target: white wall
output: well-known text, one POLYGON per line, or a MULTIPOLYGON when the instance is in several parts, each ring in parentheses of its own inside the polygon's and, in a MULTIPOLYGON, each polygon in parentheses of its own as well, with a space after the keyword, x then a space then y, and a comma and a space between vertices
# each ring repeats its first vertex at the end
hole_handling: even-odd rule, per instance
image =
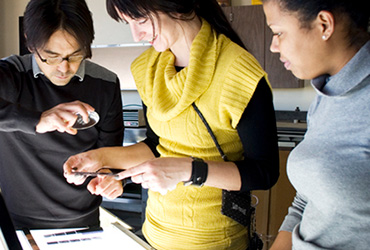
POLYGON ((92 55, 91 61, 95 62, 105 67, 110 69, 118 75, 120 79, 121 89, 124 90, 132 90, 136 89, 135 83, 133 77, 131 73, 130 68, 132 61, 148 48, 148 46, 141 46, 137 47, 118 47, 96 48, 92 48, 92 55))
POLYGON ((0 58, 14 54, 19 54, 19 38, 18 34, 19 30, 18 25, 18 17, 23 16, 24 10, 29 0, 0 0, 0 31, 1 36, 0 49, 0 58))
POLYGON ((3 51, 2 51, 5 46, 4 44, 5 40, 5 31, 4 26, 5 28, 4 21, 5 23, 4 10, 4 2, 1 0, 0 1, 0 35, 1 33, 0 42, 0 58, 2 57, 3 53, 3 51))
POLYGON ((301 111, 307 111, 316 94, 309 81, 305 81, 305 88, 289 89, 273 89, 274 105, 276 110, 285 110, 294 111, 298 106, 301 111))

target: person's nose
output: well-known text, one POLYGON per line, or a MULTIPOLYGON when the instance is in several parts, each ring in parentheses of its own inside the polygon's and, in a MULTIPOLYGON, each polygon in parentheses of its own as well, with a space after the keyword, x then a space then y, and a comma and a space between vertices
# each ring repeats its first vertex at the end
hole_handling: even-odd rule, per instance
POLYGON ((58 70, 63 73, 64 73, 68 72, 69 68, 69 62, 67 60, 63 60, 58 66, 58 70))
POLYGON ((145 36, 145 32, 143 32, 140 28, 133 24, 130 24, 130 27, 133 39, 136 42, 141 42, 139 41, 143 40, 144 36, 145 36))
POLYGON ((273 36, 272 39, 270 47, 270 51, 274 53, 278 53, 280 52, 279 47, 279 43, 278 38, 277 36, 273 36))

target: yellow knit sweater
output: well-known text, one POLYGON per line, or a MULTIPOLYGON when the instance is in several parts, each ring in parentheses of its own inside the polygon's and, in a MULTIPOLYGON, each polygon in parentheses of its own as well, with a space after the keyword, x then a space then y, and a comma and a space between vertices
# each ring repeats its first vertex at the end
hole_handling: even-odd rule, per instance
MULTIPOLYGON (((243 148, 237 132, 236 127, 260 79, 267 76, 254 57, 223 35, 216 34, 207 22, 203 20, 202 28, 196 37, 191 47, 189 65, 178 73, 174 66, 175 57, 170 50, 160 53, 151 48, 146 51, 134 61, 131 68, 140 95, 147 108, 147 118, 152 129, 160 137, 157 149, 162 157, 184 157, 194 156, 209 160, 222 160, 208 132, 191 105, 194 101, 210 125, 223 150, 231 161, 242 160, 243 148)), ((143 231, 150 244, 157 249, 167 249, 171 250, 182 249, 224 249, 243 250, 247 248, 247 242, 246 229, 234 221, 221 214, 221 190, 205 186, 201 188, 190 186, 186 187, 180 182, 175 189, 165 195, 150 191, 146 211, 146 221, 143 227, 143 231)))

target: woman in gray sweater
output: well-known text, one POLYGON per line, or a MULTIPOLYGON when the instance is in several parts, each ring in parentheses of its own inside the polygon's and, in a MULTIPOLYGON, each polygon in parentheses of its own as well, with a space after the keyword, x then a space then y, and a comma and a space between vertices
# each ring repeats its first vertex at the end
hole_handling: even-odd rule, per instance
POLYGON ((370 45, 368 29, 369 21, 369 12, 368 1, 358 0, 322 0, 310 1, 288 0, 264 0, 264 8, 269 26, 274 34, 270 48, 272 52, 280 53, 280 59, 288 70, 300 79, 312 79, 312 86, 318 94, 309 109, 307 118, 308 129, 304 139, 292 152, 289 157, 287 167, 288 177, 297 191, 296 196, 281 227, 278 235, 271 249, 369 249, 370 245, 370 110, 370 45))

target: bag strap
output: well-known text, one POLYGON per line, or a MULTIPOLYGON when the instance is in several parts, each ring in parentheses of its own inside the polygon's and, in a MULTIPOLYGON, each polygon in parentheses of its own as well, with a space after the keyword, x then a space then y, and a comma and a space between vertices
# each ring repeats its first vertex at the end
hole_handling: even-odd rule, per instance
MULTIPOLYGON (((248 229, 249 247, 248 249, 253 250, 260 250, 263 248, 263 244, 262 240, 258 237, 256 230, 255 217, 255 207, 251 206, 250 222, 247 226, 248 229)), ((194 109, 206 127, 219 152, 221 156, 224 161, 227 161, 227 157, 223 151, 216 138, 213 132, 205 118, 199 109, 195 104, 196 103, 192 103, 192 105, 194 109)), ((229 191, 223 190, 223 192, 227 192, 229 191)))
POLYGON ((224 153, 217 140, 213 132, 208 123, 201 112, 195 104, 196 103, 192 103, 192 105, 195 110, 206 127, 211 137, 215 144, 217 149, 219 152, 221 156, 224 161, 227 161, 227 157, 224 153))

